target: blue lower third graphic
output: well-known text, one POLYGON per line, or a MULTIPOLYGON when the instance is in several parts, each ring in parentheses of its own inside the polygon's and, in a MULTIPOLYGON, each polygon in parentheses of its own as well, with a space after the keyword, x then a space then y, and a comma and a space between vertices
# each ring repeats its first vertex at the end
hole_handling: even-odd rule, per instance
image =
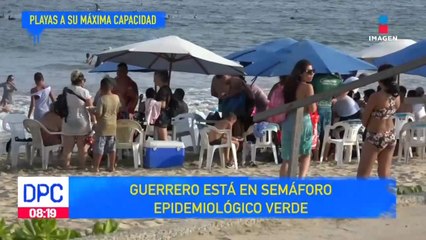
POLYGON ((373 179, 369 180, 345 179, 321 179, 287 180, 275 178, 221 177, 69 177, 69 218, 125 218, 129 219, 144 218, 363 218, 396 217, 396 184, 394 180, 373 179))
POLYGON ((108 29, 115 28, 126 28, 130 29, 143 28, 164 28, 166 21, 166 12, 118 12, 100 11, 92 12, 82 12, 78 11, 72 12, 44 11, 24 11, 22 14, 22 27, 30 32, 30 34, 34 36, 34 41, 37 42, 43 30, 48 28, 55 29, 87 29, 104 28, 108 29))

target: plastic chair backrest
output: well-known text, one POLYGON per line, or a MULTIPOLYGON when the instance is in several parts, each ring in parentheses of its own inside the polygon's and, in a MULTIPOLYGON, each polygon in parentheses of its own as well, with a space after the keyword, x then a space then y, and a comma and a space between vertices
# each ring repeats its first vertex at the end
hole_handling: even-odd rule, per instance
POLYGON ((426 122, 418 121, 414 122, 408 122, 402 126, 402 127, 399 133, 401 139, 402 136, 406 141, 420 140, 419 139, 421 138, 418 137, 424 137, 426 132, 426 122))
POLYGON ((26 131, 27 131, 31 134, 32 138, 32 144, 35 148, 36 147, 40 148, 44 146, 43 139, 41 133, 42 128, 42 124, 36 120, 30 119, 26 119, 23 121, 23 125, 26 131))
POLYGON ((3 120, 3 129, 6 131, 10 132, 13 138, 17 137, 20 138, 26 138, 25 130, 23 125, 23 121, 28 118, 23 114, 8 114, 3 120))
POLYGON ((395 121, 395 131, 398 136, 399 134, 399 133, 404 125, 409 122, 411 121, 412 123, 414 120, 414 115, 411 113, 395 113, 394 117, 395 121))
POLYGON ((342 137, 343 142, 354 142, 358 141, 358 138, 359 130, 362 126, 362 124, 360 120, 350 120, 348 121, 344 121, 338 122, 333 125, 334 130, 335 129, 339 126, 344 128, 344 132, 343 139, 342 137))
MULTIPOLYGON (((274 132, 278 132, 279 130, 279 125, 275 123, 268 123, 264 131, 266 131, 266 133, 260 138, 256 138, 256 143, 263 144, 271 144, 272 142, 272 133, 274 132)), ((255 128, 255 127, 256 126, 252 127, 255 128)))
POLYGON ((180 114, 172 119, 171 122, 173 126, 173 127, 177 133, 182 132, 186 132, 195 127, 195 118, 193 113, 183 113, 185 114, 180 114))
POLYGON ((200 145, 203 147, 208 147, 210 144, 209 139, 209 135, 208 135, 211 130, 210 126, 202 124, 198 124, 198 128, 200 129, 200 145))
POLYGON ((117 121, 117 133, 116 138, 118 143, 133 143, 134 141, 134 136, 135 132, 137 132, 142 135, 143 130, 141 126, 137 121, 126 119, 121 119, 117 121))
MULTIPOLYGON (((210 146, 209 135, 210 132, 213 131, 223 132, 224 131, 229 131, 227 130, 220 130, 213 126, 201 124, 198 124, 198 126, 202 125, 201 128, 200 132, 201 138, 200 137, 202 147, 206 147, 210 146)), ((231 142, 226 142, 228 143, 222 143, 221 146, 226 145, 224 144, 229 144, 230 147, 231 142)))
POLYGON ((411 127, 413 130, 412 132, 417 139, 419 140, 419 138, 425 138, 426 140, 426 122, 424 121, 416 121, 418 122, 413 122, 413 125, 412 123, 411 127))
POLYGON ((345 131, 343 139, 346 142, 354 142, 358 141, 358 138, 359 130, 362 126, 363 125, 359 122, 348 122, 347 125, 347 129, 345 129, 345 131))

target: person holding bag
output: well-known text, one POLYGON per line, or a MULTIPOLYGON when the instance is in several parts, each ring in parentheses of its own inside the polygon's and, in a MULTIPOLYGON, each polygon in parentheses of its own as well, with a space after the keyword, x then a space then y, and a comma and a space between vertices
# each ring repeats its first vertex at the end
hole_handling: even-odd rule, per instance
POLYGON ((65 88, 64 91, 68 113, 63 118, 62 129, 63 135, 62 139, 64 168, 69 168, 70 166, 71 154, 75 144, 77 144, 79 159, 79 169, 85 169, 85 165, 88 152, 88 146, 86 140, 92 130, 92 125, 96 124, 96 119, 94 115, 89 113, 87 109, 93 107, 92 97, 87 89, 83 88, 86 80, 82 72, 78 70, 76 70, 71 73, 71 85, 65 88))

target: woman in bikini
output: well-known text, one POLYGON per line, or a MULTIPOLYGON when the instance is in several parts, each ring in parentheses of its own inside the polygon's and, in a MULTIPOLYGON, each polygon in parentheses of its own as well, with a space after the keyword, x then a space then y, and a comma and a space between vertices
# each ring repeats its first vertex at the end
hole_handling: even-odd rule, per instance
MULTIPOLYGON (((396 142, 395 133, 395 128, 392 117, 399 107, 400 106, 399 89, 395 76, 378 81, 381 90, 371 95, 369 98, 362 117, 362 122, 366 129, 366 138, 364 142, 360 161, 357 174, 358 178, 365 178, 370 176, 374 162, 378 160, 378 176, 382 178, 390 177, 392 158, 396 142)), ((393 67, 392 65, 386 64, 379 67, 378 72, 383 71, 393 67)))

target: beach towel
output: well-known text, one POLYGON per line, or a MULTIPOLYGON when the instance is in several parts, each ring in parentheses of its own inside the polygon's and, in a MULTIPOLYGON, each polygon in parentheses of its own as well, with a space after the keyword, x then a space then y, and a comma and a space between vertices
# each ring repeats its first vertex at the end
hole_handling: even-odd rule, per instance
POLYGON ((312 145, 312 149, 316 149, 318 142, 319 138, 318 125, 320 117, 319 116, 318 112, 317 111, 311 114, 310 113, 312 123, 313 133, 312 145))
POLYGON ((40 121, 41 118, 48 112, 49 112, 50 100, 49 98, 51 90, 51 88, 50 86, 32 94, 30 95, 37 97, 35 101, 34 115, 34 119, 40 121))
MULTIPOLYGON (((283 85, 279 84, 278 84, 273 91, 271 95, 271 98, 268 105, 268 109, 272 109, 282 105, 284 104, 283 89, 283 85)), ((286 113, 282 113, 268 118, 268 122, 270 122, 280 124, 286 119, 286 113)))
POLYGON ((151 98, 147 98, 145 102, 145 121, 151 125, 155 123, 161 112, 161 102, 159 102, 151 98))

